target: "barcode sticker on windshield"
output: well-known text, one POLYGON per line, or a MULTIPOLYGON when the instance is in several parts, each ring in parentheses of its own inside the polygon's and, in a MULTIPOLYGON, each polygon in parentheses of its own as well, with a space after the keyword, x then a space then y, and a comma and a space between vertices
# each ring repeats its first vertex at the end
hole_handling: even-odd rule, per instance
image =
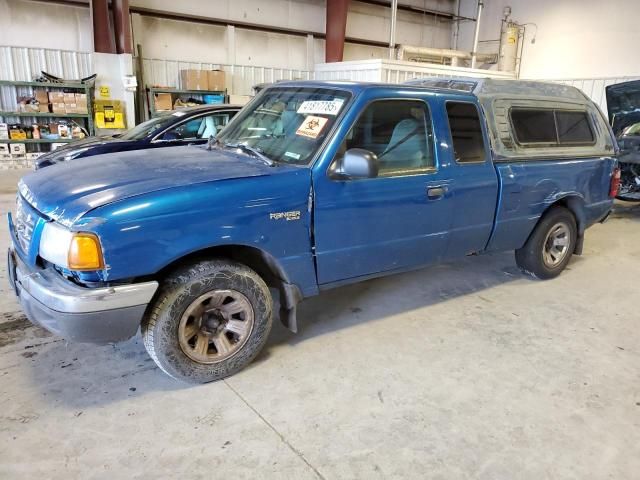
POLYGON ((328 120, 327 118, 314 116, 308 115, 297 130, 295 134, 302 136, 314 139, 320 134, 328 120))
POLYGON ((309 100, 303 102, 298 109, 296 113, 303 114, 319 114, 332 115, 334 116, 338 114, 344 102, 344 99, 336 99, 329 101, 320 100, 314 101, 309 100))

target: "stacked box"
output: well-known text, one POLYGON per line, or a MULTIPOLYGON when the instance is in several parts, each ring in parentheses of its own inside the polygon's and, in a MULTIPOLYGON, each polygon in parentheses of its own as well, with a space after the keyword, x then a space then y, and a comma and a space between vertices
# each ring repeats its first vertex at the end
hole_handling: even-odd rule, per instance
POLYGON ((170 93, 156 93, 154 95, 155 111, 172 110, 173 108, 172 97, 170 93))
POLYGON ((76 106, 76 111, 73 113, 83 114, 87 114, 88 110, 87 95, 83 93, 77 93, 75 94, 76 106))
POLYGON ((204 70, 185 69, 187 70, 181 70, 181 80, 182 88, 188 90, 208 90, 208 72, 204 70))
POLYGON ((51 105, 51 112, 54 113, 63 113, 61 114, 67 113, 65 103, 65 98, 63 92, 48 92, 48 98, 51 105))
POLYGON ((6 123, 0 123, 0 140, 5 139, 9 139, 8 124, 6 123))
POLYGON ((213 91, 224 91, 226 86, 225 72, 221 70, 213 70, 207 72, 207 86, 208 90, 213 91))

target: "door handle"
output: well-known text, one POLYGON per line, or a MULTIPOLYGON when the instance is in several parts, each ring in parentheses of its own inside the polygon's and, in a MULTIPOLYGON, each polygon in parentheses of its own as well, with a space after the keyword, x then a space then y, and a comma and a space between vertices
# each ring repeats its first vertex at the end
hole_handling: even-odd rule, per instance
POLYGON ((428 199, 433 200, 439 199, 443 197, 447 193, 448 189, 449 188, 445 185, 441 186, 436 186, 428 187, 427 190, 427 195, 428 199))

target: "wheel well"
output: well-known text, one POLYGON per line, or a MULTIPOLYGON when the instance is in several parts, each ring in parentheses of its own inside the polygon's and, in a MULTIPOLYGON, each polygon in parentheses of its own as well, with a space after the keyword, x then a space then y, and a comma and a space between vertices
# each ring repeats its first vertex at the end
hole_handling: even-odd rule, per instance
POLYGON ((245 265, 254 270, 265 282, 269 287, 280 288, 282 282, 288 283, 288 278, 283 270, 274 258, 269 254, 260 249, 243 245, 225 245, 208 248, 191 253, 174 261, 160 270, 155 276, 159 280, 166 278, 170 273, 183 266, 189 264, 205 259, 218 258, 224 258, 236 261, 245 265))
POLYGON ((575 217, 579 236, 583 235, 586 228, 586 222, 584 212, 584 201, 579 197, 575 195, 571 195, 560 199, 548 206, 543 215, 552 208, 556 206, 562 206, 569 210, 575 217))

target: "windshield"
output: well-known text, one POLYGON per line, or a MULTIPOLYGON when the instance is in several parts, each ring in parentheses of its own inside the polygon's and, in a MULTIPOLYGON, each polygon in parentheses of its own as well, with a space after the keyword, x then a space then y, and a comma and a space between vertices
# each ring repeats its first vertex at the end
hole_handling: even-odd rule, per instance
MULTIPOLYGON (((166 115, 151 119, 136 126, 119 137, 120 139, 127 140, 142 140, 154 132, 161 129, 175 121, 175 112, 174 114, 166 115)), ((181 112, 184 116, 184 112, 181 112)))
POLYGON ((266 90, 240 112, 237 116, 221 133, 217 138, 221 144, 230 146, 244 144, 256 150, 273 161, 303 165, 310 162, 314 154, 328 134, 350 97, 350 93, 345 91, 322 88, 294 87, 273 87, 266 90))
POLYGON ((624 136, 640 136, 640 123, 635 123, 624 130, 622 134, 624 136))

